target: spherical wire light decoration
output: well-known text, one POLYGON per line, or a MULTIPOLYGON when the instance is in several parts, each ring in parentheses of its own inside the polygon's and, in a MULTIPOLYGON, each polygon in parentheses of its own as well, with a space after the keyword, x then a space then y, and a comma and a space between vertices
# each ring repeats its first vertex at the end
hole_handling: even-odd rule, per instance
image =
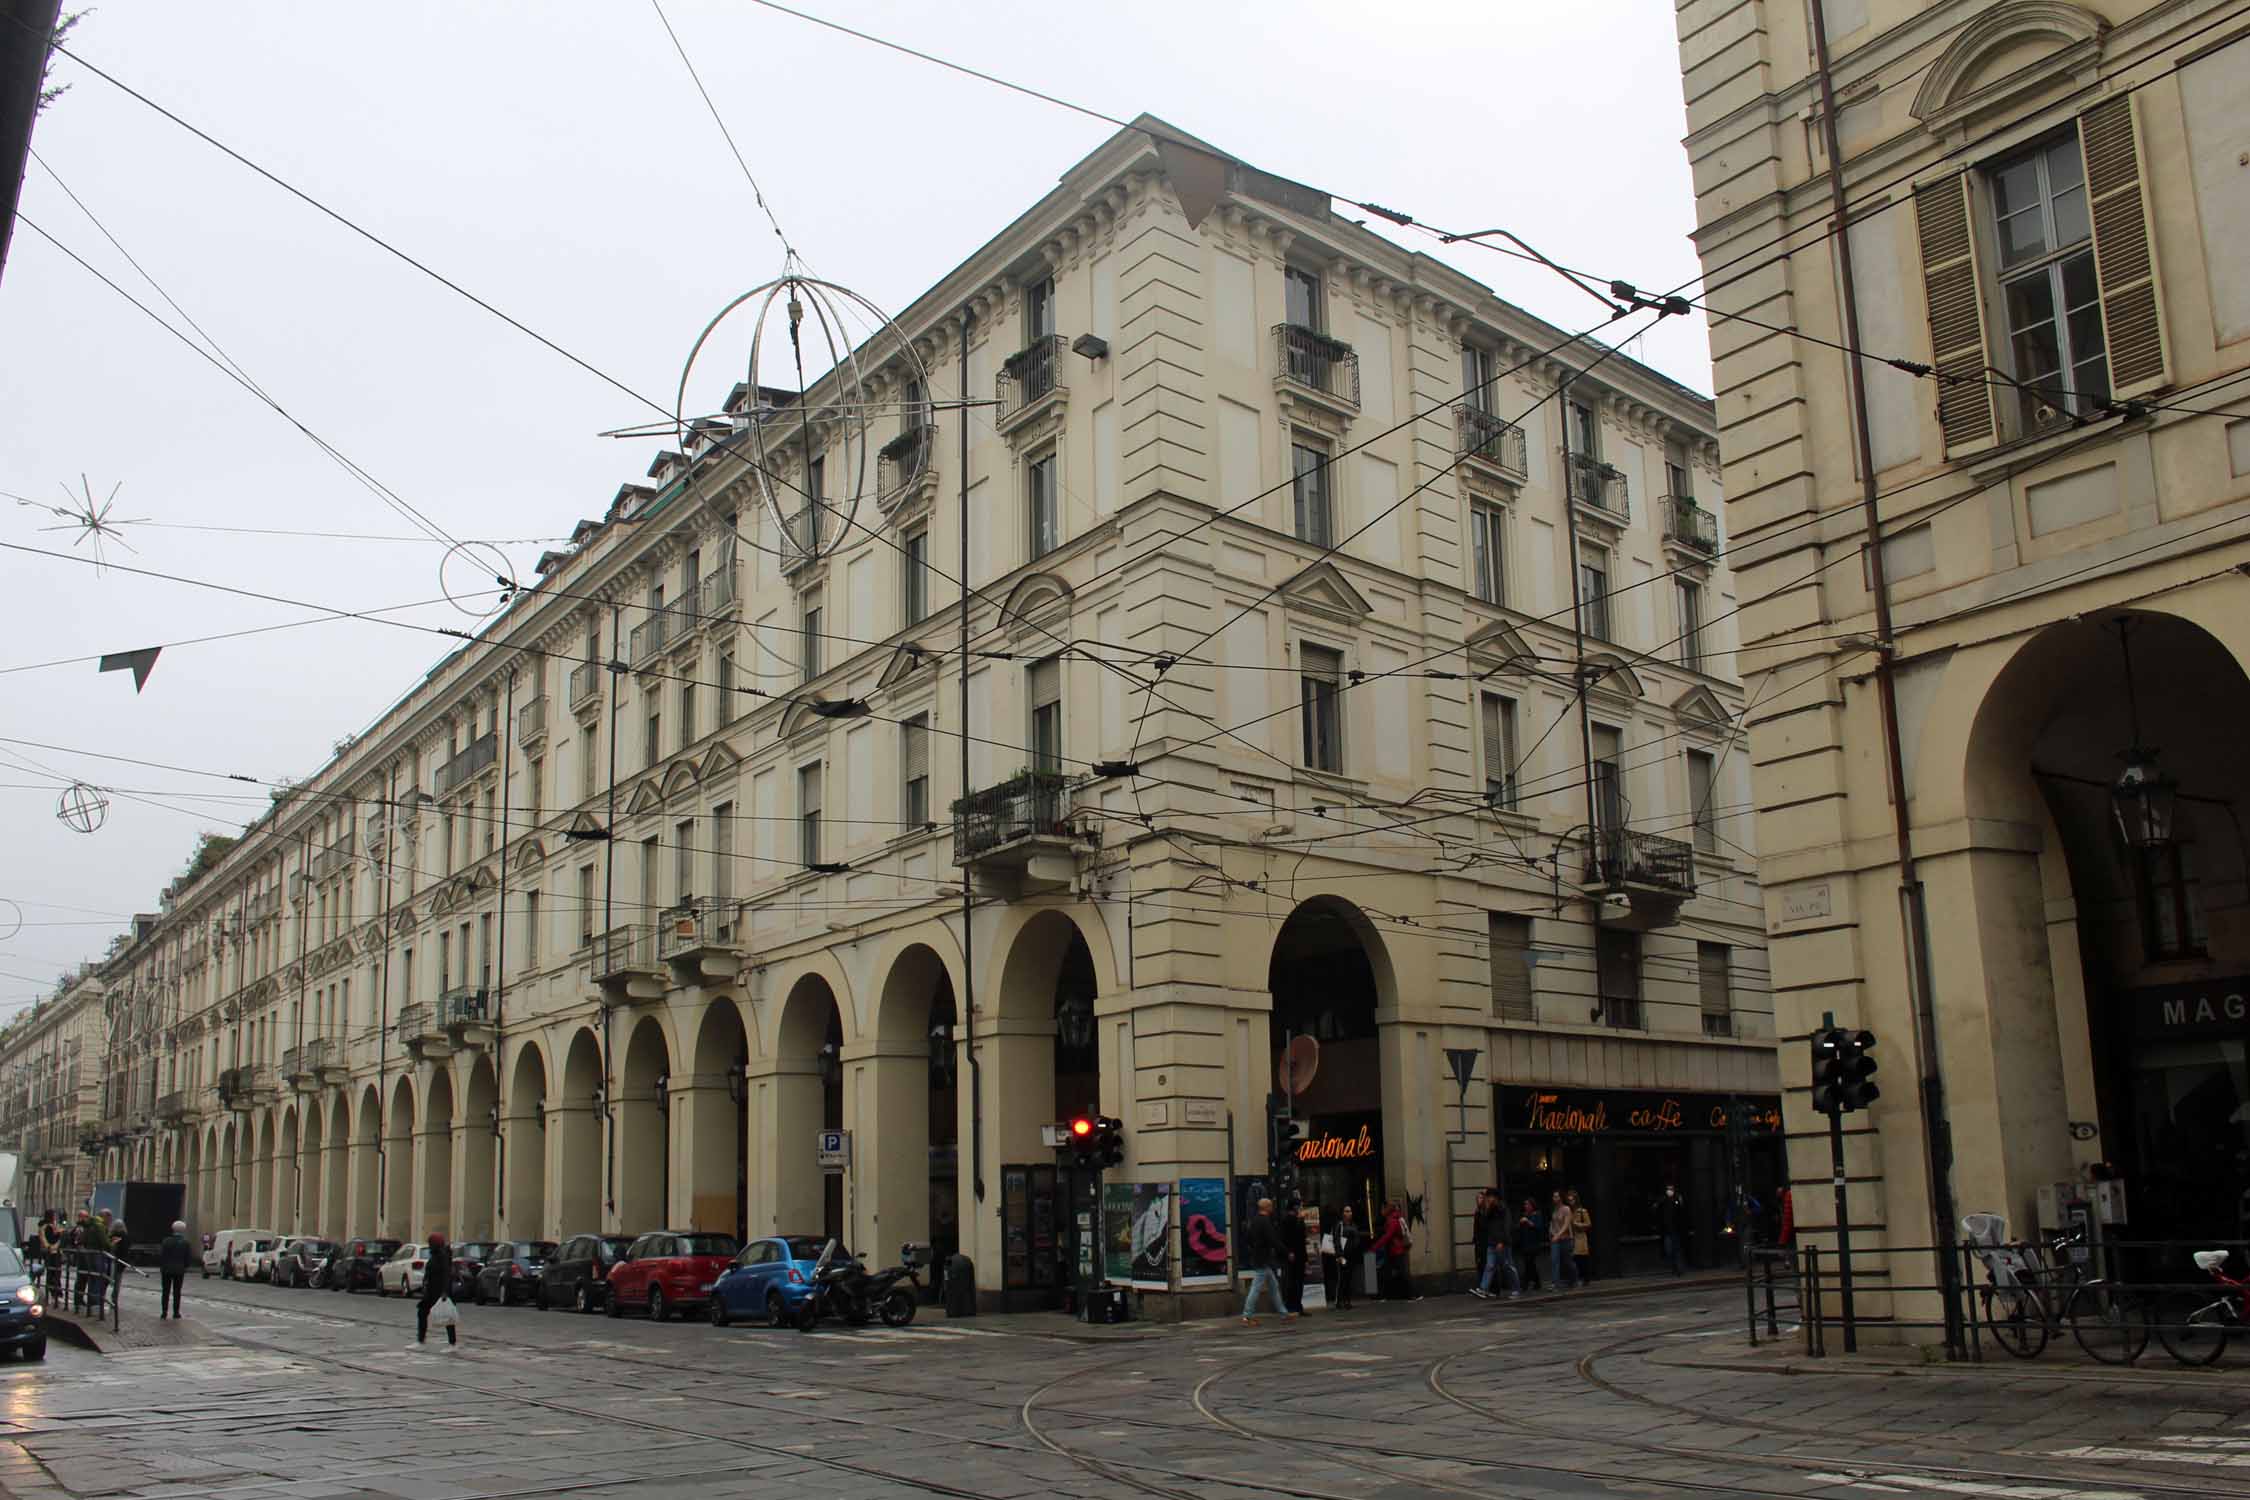
POLYGON ((110 800, 98 789, 84 782, 74 782, 58 796, 56 818, 67 827, 82 834, 92 834, 105 822, 110 800))
POLYGON ((788 571, 832 552, 856 525, 859 505, 871 493, 882 506, 919 484, 935 447, 926 441, 904 444, 891 465, 876 458, 888 437, 876 435, 876 417, 903 411, 908 427, 926 420, 927 372, 910 339, 874 303, 845 287, 786 269, 783 275, 738 295, 707 323, 689 352, 676 393, 674 426, 684 453, 692 435, 711 437, 716 422, 687 416, 687 391, 697 360, 722 323, 739 310, 750 307, 754 319, 744 384, 749 406, 724 418, 728 434, 715 440, 751 468, 759 498, 775 522, 781 565, 788 571), (911 402, 887 403, 881 398, 893 389, 915 393, 911 402), (767 342, 776 320, 787 343, 783 352, 767 342), (774 361, 786 352, 787 383, 774 380, 774 361), (766 400, 768 391, 796 393, 782 404, 766 400))

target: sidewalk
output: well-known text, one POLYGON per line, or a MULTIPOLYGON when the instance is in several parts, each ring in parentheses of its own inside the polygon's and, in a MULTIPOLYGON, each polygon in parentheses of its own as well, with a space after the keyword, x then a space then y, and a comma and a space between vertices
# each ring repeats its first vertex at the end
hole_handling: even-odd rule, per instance
POLYGON ((1793 1376, 1841 1375, 1947 1379, 1978 1378, 2000 1381, 2047 1380, 2104 1384, 2113 1388, 2178 1386, 2250 1399, 2250 1366, 2235 1362, 2200 1368, 2178 1365, 2154 1339, 2137 1361, 2126 1366, 2096 1362, 2074 1348, 2052 1343, 2038 1358, 2018 1359, 1987 1343, 1982 1360, 1947 1361, 1941 1347, 1867 1343, 1854 1355, 1833 1347, 1825 1357, 1807 1356, 1801 1339, 1786 1330, 1779 1339, 1763 1339, 1754 1349, 1746 1342, 1726 1353, 1715 1353, 1709 1348, 1654 1348, 1642 1355, 1649 1363, 1674 1369, 1793 1376))

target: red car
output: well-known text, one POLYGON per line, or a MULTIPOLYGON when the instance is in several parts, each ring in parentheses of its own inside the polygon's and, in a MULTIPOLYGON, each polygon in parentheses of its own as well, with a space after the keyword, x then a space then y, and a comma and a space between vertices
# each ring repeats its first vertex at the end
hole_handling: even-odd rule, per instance
POLYGON ((740 1249, 732 1235, 691 1231, 666 1231, 643 1234, 608 1272, 607 1312, 620 1317, 628 1307, 645 1308, 653 1320, 661 1321, 675 1313, 707 1304, 715 1284, 740 1249))

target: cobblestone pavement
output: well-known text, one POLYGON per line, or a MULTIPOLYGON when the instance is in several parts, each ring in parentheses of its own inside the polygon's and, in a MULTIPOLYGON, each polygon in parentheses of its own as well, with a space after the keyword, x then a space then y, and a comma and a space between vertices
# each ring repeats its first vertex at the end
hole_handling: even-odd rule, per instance
MULTIPOLYGON (((459 1354, 411 1349, 412 1306, 397 1300, 191 1281, 189 1346, 95 1355, 55 1345, 44 1367, 0 1362, 0 1493, 304 1500, 481 1500, 548 1495, 889 1497, 1164 1496, 1177 1500, 1719 1494, 1753 1496, 1993 1495, 2025 1500, 2250 1496, 2250 1359, 2198 1373, 2149 1363, 2121 1373, 2039 1363, 1929 1368, 1759 1365, 1745 1356, 1737 1293, 1675 1286, 1489 1304, 1453 1297, 1246 1328, 1234 1321, 1171 1327, 1119 1342, 1048 1320, 994 1318, 884 1330, 776 1331, 469 1307, 459 1354)), ((127 1301, 127 1320, 153 1314, 152 1295, 127 1301)))

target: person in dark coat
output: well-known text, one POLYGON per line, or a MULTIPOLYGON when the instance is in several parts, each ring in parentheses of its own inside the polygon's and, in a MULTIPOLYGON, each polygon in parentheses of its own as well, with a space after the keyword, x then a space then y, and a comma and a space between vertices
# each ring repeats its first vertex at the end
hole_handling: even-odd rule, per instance
POLYGON ((1548 1233, 1546 1216, 1539 1208, 1535 1199, 1526 1197, 1513 1222, 1512 1239, 1516 1257, 1528 1290, 1540 1290, 1540 1266, 1548 1255, 1548 1233))
MULTIPOLYGON (((445 1235, 441 1232, 432 1232, 426 1251, 424 1276, 417 1308, 417 1348, 426 1345, 430 1315, 437 1302, 448 1296, 452 1281, 453 1256, 445 1235)), ((449 1323, 445 1327, 448 1349, 458 1347, 457 1324, 449 1323)))
POLYGON ((1384 1300, 1420 1300, 1412 1291, 1408 1271, 1408 1255, 1411 1249, 1411 1239, 1400 1204, 1395 1199, 1385 1204, 1382 1226, 1371 1247, 1378 1258, 1378 1282, 1384 1300))
POLYGON ((1269 1197, 1258 1200, 1256 1213, 1240 1234, 1238 1245, 1238 1268, 1252 1276, 1242 1312, 1242 1321, 1249 1325, 1257 1324, 1256 1309, 1261 1291, 1271 1290, 1274 1301, 1287 1320, 1293 1320, 1299 1315, 1288 1310, 1281 1294, 1277 1273, 1283 1249, 1273 1215, 1273 1202, 1269 1197))
POLYGON ((1366 1230, 1356 1219, 1353 1207, 1347 1204, 1342 1207, 1333 1231, 1336 1267, 1335 1296, 1332 1304, 1336 1311, 1350 1310, 1363 1274, 1363 1257, 1367 1248, 1366 1230))
POLYGON ((1663 1259, 1675 1277, 1684 1274, 1684 1246, 1685 1206, 1675 1185, 1667 1184, 1655 1207, 1663 1259))
POLYGON ((1281 1246, 1281 1258, 1275 1267, 1280 1279, 1284 1305, 1287 1312, 1297 1315, 1303 1311, 1302 1299, 1306 1268, 1306 1231, 1299 1204, 1292 1199, 1286 1211, 1277 1218, 1276 1224, 1281 1246))
POLYGON ((187 1237, 185 1221, 174 1221, 170 1232, 160 1244, 158 1255, 158 1265, 160 1273, 160 1318, 168 1316, 176 1319, 181 1316, 180 1306, 186 1273, 195 1256, 195 1251, 187 1237))

